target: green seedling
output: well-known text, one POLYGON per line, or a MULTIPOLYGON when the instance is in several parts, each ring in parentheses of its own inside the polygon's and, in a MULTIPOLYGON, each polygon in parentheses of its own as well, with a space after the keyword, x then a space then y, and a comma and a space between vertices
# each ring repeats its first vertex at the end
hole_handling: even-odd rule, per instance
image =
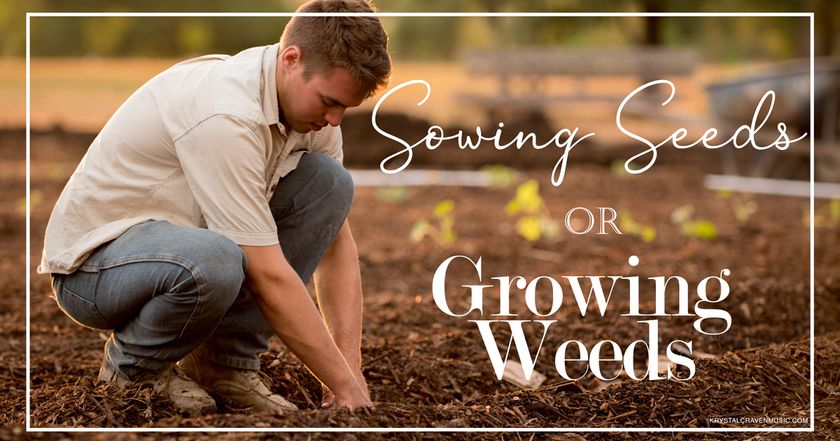
POLYGON ((840 225, 840 200, 834 199, 830 201, 827 207, 828 215, 828 219, 832 226, 840 225))
MULTIPOLYGON (((840 199, 832 199, 827 205, 815 210, 814 217, 814 226, 817 228, 835 228, 840 227, 840 199)), ((803 224, 806 226, 810 226, 810 210, 806 207, 803 211, 803 224)))
POLYGON ((539 192, 539 183, 535 180, 530 180, 517 187, 516 196, 508 202, 505 209, 510 216, 519 216, 517 223, 517 232, 528 241, 536 241, 542 238, 553 239, 559 234, 559 225, 551 217, 539 192))
POLYGON ((757 212, 758 206, 756 202, 747 198, 747 197, 728 189, 724 189, 717 192, 717 197, 728 201, 738 224, 743 225, 747 224, 751 216, 757 212))
POLYGON ((706 240, 714 240, 717 236, 717 232, 715 224, 709 220, 705 219, 693 219, 694 207, 690 205, 684 205, 674 210, 671 214, 671 219, 673 223, 679 226, 680 232, 683 236, 706 240))
POLYGON ((625 160, 617 159, 612 161, 609 168, 611 173, 615 176, 621 177, 623 178, 631 176, 625 169, 625 160))
POLYGON ((621 211, 619 215, 619 221, 620 229, 623 233, 640 238, 644 243, 652 243, 656 238, 657 233, 654 227, 637 222, 632 216, 630 212, 625 211, 621 211))
POLYGON ((378 201, 394 204, 401 203, 409 199, 409 194, 407 188, 403 186, 391 186, 379 188, 374 195, 378 201))
POLYGON ((504 165, 498 164, 494 164, 481 167, 480 171, 487 173, 490 181, 490 185, 494 187, 500 187, 505 188, 511 186, 516 182, 518 173, 513 169, 504 165))
MULTIPOLYGON (((40 204, 44 202, 44 197, 43 193, 39 190, 31 190, 29 197, 30 209, 34 211, 40 204)), ((17 210, 19 214, 24 215, 26 214, 26 204, 27 200, 26 197, 18 198, 17 205, 17 210)))
POLYGON ((440 202, 434 207, 431 220, 425 218, 417 221, 413 226, 410 235, 410 239, 414 242, 420 242, 425 236, 429 237, 442 246, 450 246, 454 244, 457 239, 457 234, 454 227, 455 221, 452 213, 456 204, 451 199, 447 199, 440 202))

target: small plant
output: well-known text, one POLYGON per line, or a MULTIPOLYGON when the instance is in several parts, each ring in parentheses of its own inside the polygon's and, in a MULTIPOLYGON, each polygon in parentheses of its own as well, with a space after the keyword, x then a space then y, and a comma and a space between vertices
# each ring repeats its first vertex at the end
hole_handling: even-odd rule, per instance
POLYGON ((619 215, 619 221, 620 229, 624 234, 628 234, 632 236, 639 237, 644 243, 652 243, 656 238, 657 233, 655 228, 638 222, 633 218, 630 212, 626 211, 622 211, 619 215))
POLYGON ((622 159, 617 159, 612 161, 609 168, 611 173, 615 176, 622 178, 630 177, 630 174, 626 171, 625 167, 625 163, 622 159))
POLYGON ((559 234, 559 226, 551 217, 547 210, 543 199, 539 193, 539 183, 535 180, 530 180, 517 187, 516 196, 508 202, 505 209, 508 214, 512 216, 520 215, 517 224, 517 232, 528 241, 536 241, 543 237, 551 240, 559 234))
MULTIPOLYGON (((29 199, 30 209, 34 211, 38 206, 44 202, 44 194, 39 190, 33 190, 30 192, 29 199)), ((19 214, 24 215, 26 214, 26 208, 27 198, 23 197, 17 200, 17 210, 19 214)))
POLYGON ((757 212, 758 206, 756 202, 740 194, 737 194, 731 190, 724 189, 717 192, 718 198, 729 201, 729 203, 738 224, 743 225, 747 224, 751 216, 757 212))
POLYGON ((513 169, 507 166, 499 164, 494 164, 481 167, 481 171, 486 173, 489 177, 490 185, 494 187, 500 187, 504 188, 513 185, 517 179, 517 172, 513 169))
POLYGON ((389 186, 380 188, 376 191, 375 196, 378 201, 394 204, 400 203, 406 201, 409 197, 408 190, 403 186, 389 186))
MULTIPOLYGON (((832 199, 827 205, 815 210, 814 217, 814 226, 818 228, 836 228, 840 226, 840 199, 832 199)), ((803 212, 803 224, 806 226, 810 226, 810 209, 806 208, 803 212)))
POLYGON ((679 226, 680 232, 683 236, 706 240, 714 240, 717 236, 717 231, 714 223, 706 219, 693 219, 694 207, 690 205, 684 205, 674 210, 671 214, 671 219, 673 223, 679 226))
POLYGON ((418 221, 414 224, 410 233, 410 239, 414 242, 420 242, 426 235, 442 246, 452 246, 458 238, 454 228, 455 221, 452 212, 456 204, 449 198, 438 203, 434 208, 431 221, 424 218, 418 221))

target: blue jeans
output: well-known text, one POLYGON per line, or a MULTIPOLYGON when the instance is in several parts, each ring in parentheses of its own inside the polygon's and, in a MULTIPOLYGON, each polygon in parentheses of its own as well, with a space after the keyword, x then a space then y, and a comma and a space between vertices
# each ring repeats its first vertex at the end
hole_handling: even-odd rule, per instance
MULTIPOLYGON (((92 328, 114 330, 105 345, 105 361, 131 380, 165 368, 195 350, 219 364, 242 369, 259 369, 259 354, 268 350, 268 339, 273 333, 244 282, 247 263, 244 254, 236 243, 220 234, 201 228, 180 226, 159 220, 136 225, 116 239, 97 248, 77 271, 67 275, 53 274, 53 289, 60 308, 77 323, 92 328)), ((280 181, 269 205, 277 226, 280 245, 287 260, 304 282, 308 281, 345 220, 353 198, 353 184, 349 173, 335 160, 323 154, 306 153, 302 157, 299 166, 280 181)))

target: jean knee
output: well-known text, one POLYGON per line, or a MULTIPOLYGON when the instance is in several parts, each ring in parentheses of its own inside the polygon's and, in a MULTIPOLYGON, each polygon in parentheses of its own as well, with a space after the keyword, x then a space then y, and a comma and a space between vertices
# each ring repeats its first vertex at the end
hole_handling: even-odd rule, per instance
POLYGON ((206 231, 201 238, 200 252, 196 253, 194 264, 196 275, 199 283, 205 285, 199 288, 203 295, 212 297, 210 301, 225 309, 231 305, 238 295, 240 291, 245 278, 245 254, 238 245, 230 239, 217 233, 206 231))
POLYGON ((305 158, 307 168, 314 171, 318 175, 316 180, 321 188, 323 188, 326 199, 325 203, 331 208, 344 212, 348 211, 352 203, 354 195, 354 185, 352 177, 348 170, 343 167, 340 163, 333 158, 325 154, 317 153, 308 153, 302 158, 305 158))

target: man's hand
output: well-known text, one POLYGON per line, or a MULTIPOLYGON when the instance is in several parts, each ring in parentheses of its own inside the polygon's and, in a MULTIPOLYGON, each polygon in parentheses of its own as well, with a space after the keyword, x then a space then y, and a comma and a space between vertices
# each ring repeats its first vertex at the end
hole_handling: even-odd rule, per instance
POLYGON ((351 367, 331 337, 304 284, 285 259, 279 245, 261 247, 253 246, 241 246, 248 260, 246 280, 264 316, 275 332, 298 358, 308 367, 319 380, 335 392, 337 404, 353 408, 372 405, 366 387, 358 382, 357 366, 351 367))
POLYGON ((372 407, 373 404, 370 398, 367 385, 360 373, 356 382, 358 389, 363 392, 363 400, 359 401, 357 397, 349 396, 342 394, 337 395, 327 388, 326 390, 330 395, 325 394, 325 398, 331 399, 331 404, 322 403, 322 408, 328 407, 336 405, 353 409, 361 407, 372 407), (358 380, 360 377, 361 381, 358 380))
POLYGON ((332 407, 335 403, 335 395, 329 388, 322 384, 323 392, 322 391, 323 397, 322 401, 321 408, 327 408, 332 407))
MULTIPOLYGON (((327 408, 331 407, 335 405, 337 401, 335 394, 325 385, 322 384, 323 394, 321 408, 327 408)), ((355 376, 357 380, 364 389, 366 391, 368 391, 368 387, 365 379, 363 375, 360 370, 355 371, 355 376)))

